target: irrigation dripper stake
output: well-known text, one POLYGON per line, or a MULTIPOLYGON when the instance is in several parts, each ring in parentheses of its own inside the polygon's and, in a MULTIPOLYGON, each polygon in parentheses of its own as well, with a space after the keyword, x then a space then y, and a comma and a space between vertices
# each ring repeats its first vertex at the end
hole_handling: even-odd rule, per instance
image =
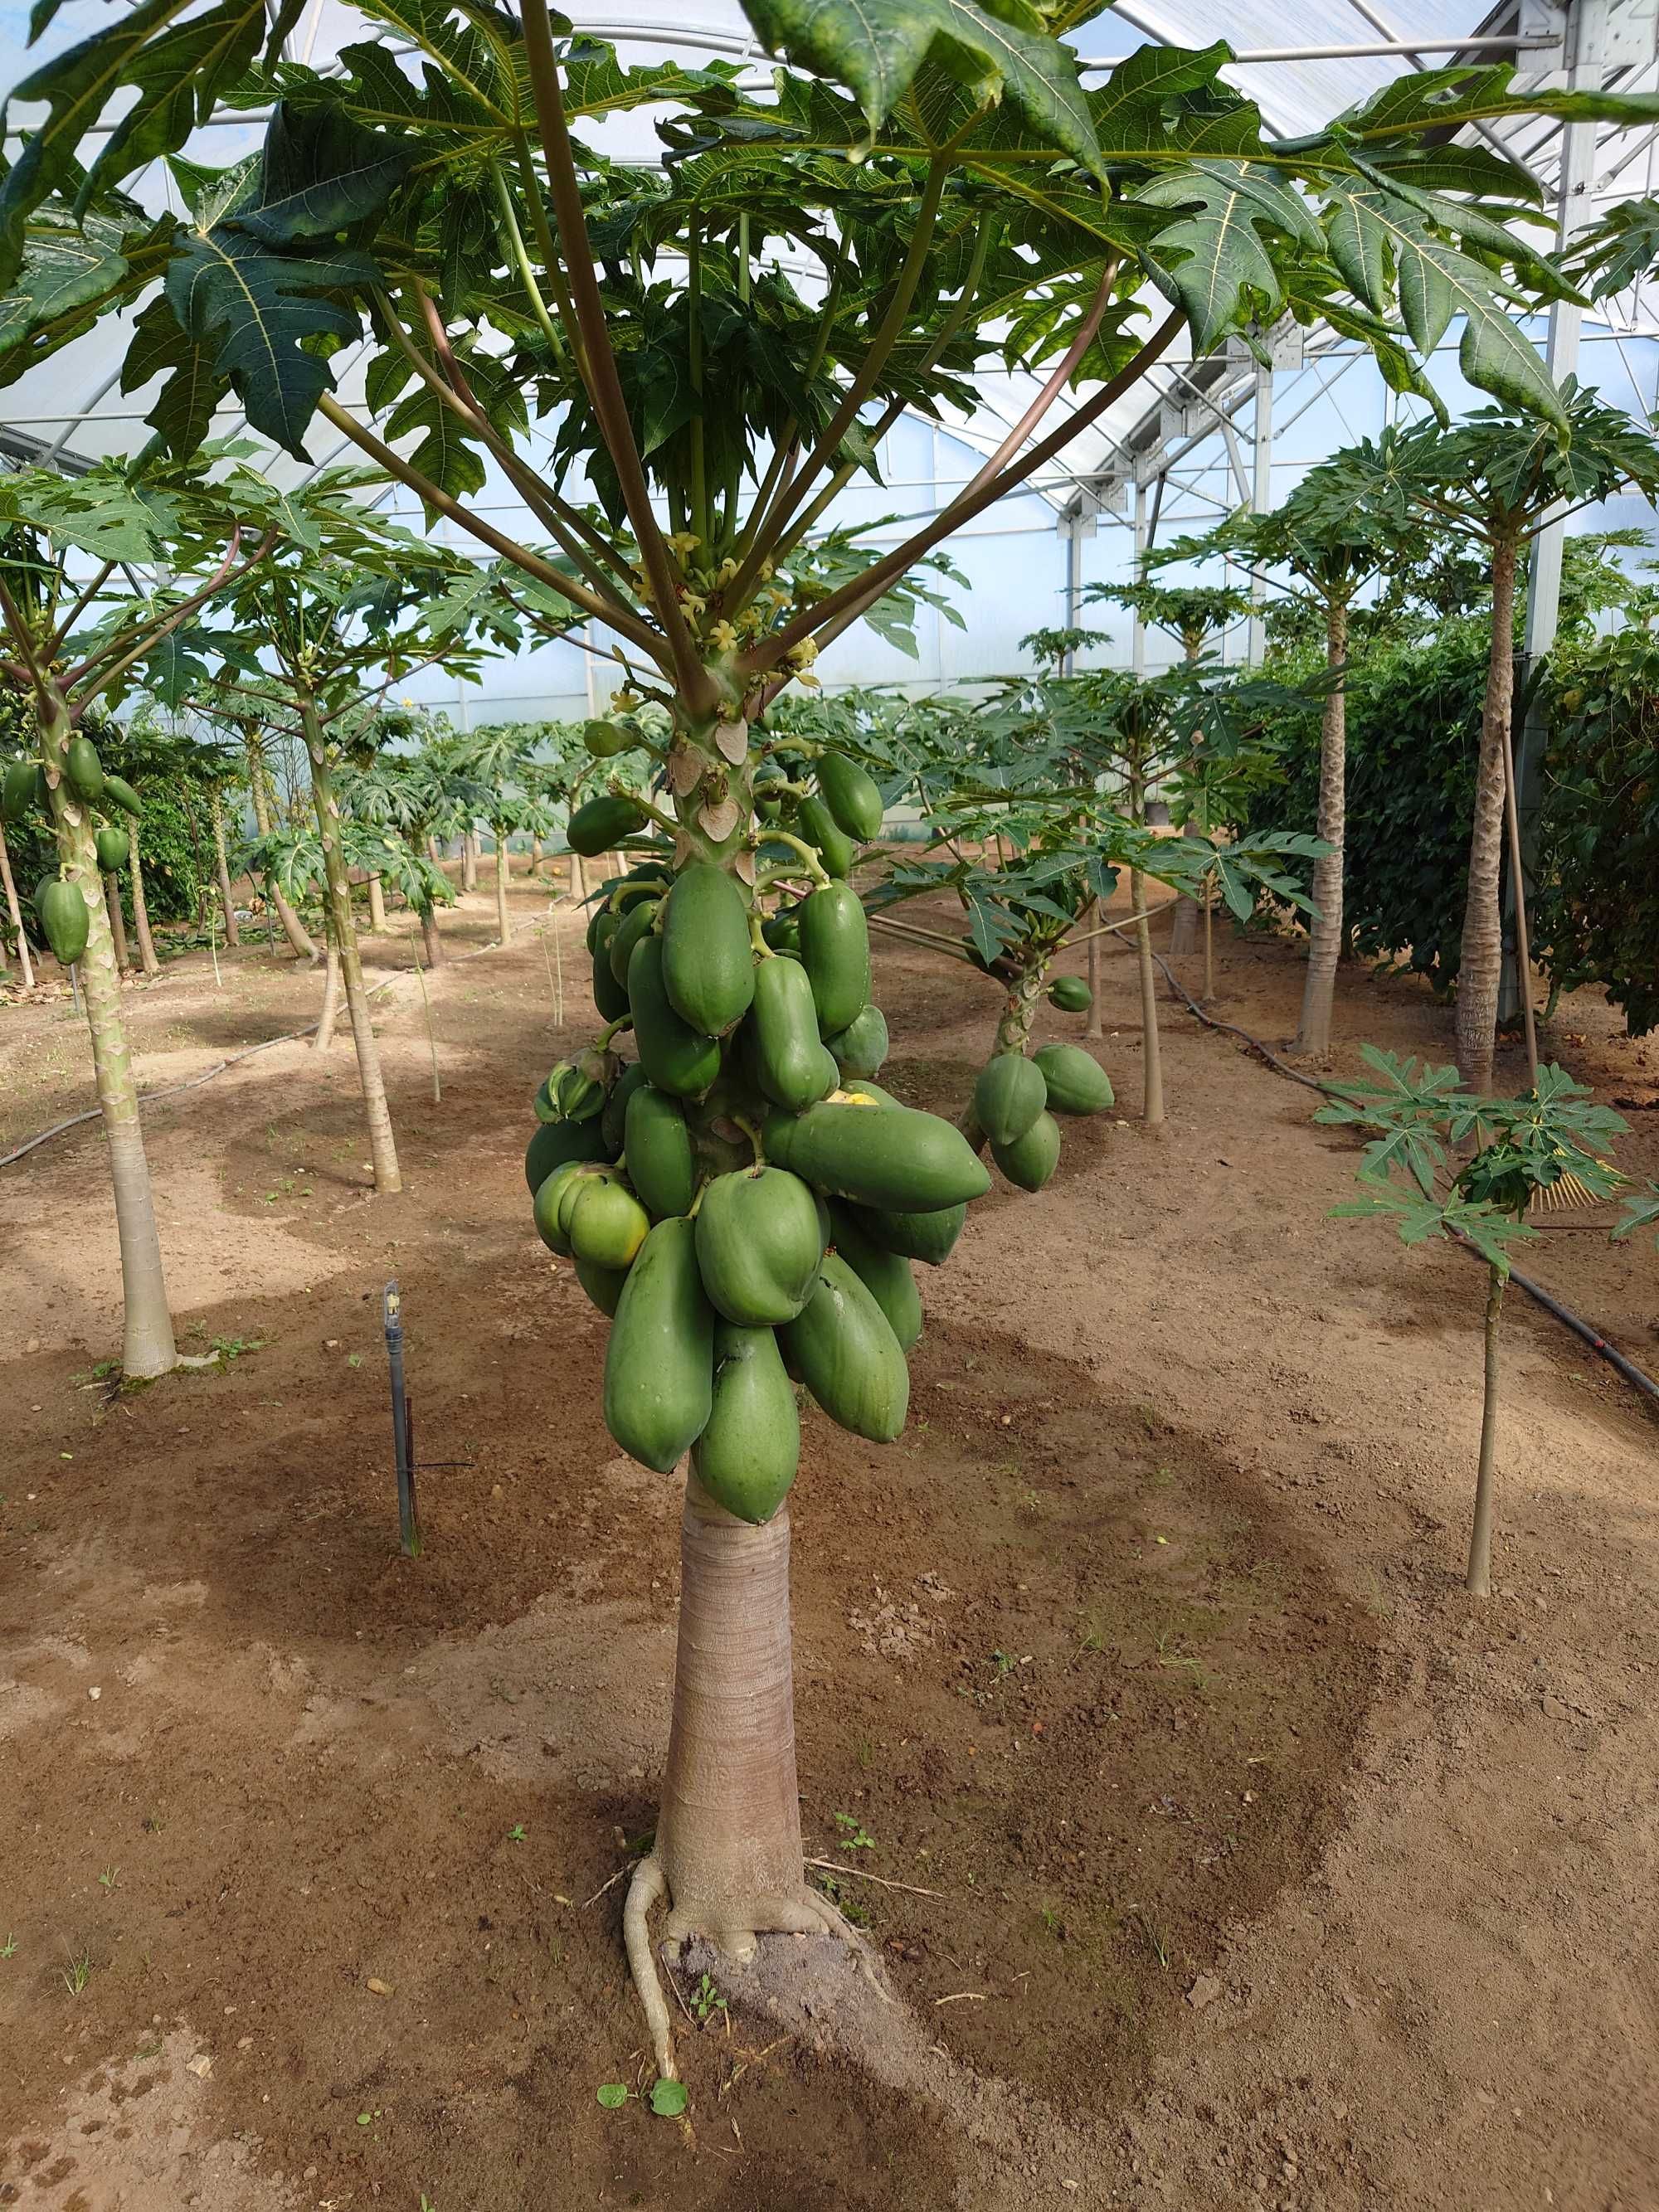
POLYGON ((383 1319, 389 1364, 394 1448, 397 1475, 401 1550, 410 1559, 420 1557, 422 1544, 417 1516, 410 1415, 404 1374, 404 1336, 399 1287, 395 1279, 386 1285, 383 1301, 383 1319))

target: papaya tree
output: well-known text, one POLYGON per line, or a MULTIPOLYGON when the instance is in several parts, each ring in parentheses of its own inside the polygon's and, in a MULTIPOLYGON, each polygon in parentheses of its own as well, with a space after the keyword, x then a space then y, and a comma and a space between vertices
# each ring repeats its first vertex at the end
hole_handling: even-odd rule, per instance
POLYGON ((1388 454, 1397 434, 1389 430, 1378 446, 1337 454, 1309 472, 1285 501, 1268 514, 1240 511, 1201 538, 1176 540, 1162 550, 1158 561, 1198 562, 1218 556, 1242 562, 1261 583, 1301 600, 1316 613, 1322 626, 1328 684, 1322 708, 1317 834, 1326 848, 1314 866, 1307 972, 1293 1051, 1316 1055, 1328 1052, 1336 973, 1343 943, 1343 847, 1346 812, 1346 685, 1351 611, 1359 591, 1397 564, 1409 546, 1405 501, 1390 480, 1388 454))
POLYGON ((114 1198, 123 1289, 122 1374, 131 1381, 151 1380, 179 1365, 130 1052, 121 1013, 119 975, 104 875, 126 859, 126 833, 94 824, 96 809, 137 817, 139 799, 125 780, 107 771, 83 725, 95 706, 117 703, 140 672, 221 592, 237 588, 270 549, 274 535, 245 544, 237 511, 246 516, 265 502, 264 489, 237 470, 221 486, 176 465, 134 477, 107 463, 74 480, 46 470, 25 470, 0 480, 0 515, 9 530, 0 566, 0 674, 27 693, 33 722, 34 750, 7 770, 5 812, 15 819, 31 808, 44 817, 58 864, 33 893, 43 935, 59 962, 76 971, 87 1018, 114 1198), (164 562, 173 577, 203 577, 194 591, 173 586, 149 596, 105 597, 117 569, 164 562))
POLYGON ((434 840, 455 835, 458 823, 473 818, 484 797, 479 787, 459 770, 442 741, 433 738, 411 755, 380 754, 368 769, 352 775, 344 796, 351 817, 378 833, 383 843, 395 837, 423 864, 423 872, 409 877, 400 866, 393 872, 419 922, 428 968, 438 966, 443 958, 437 910, 454 902, 454 890, 429 853, 434 840))
MULTIPOLYGON (((597 1297, 615 1301, 605 1411, 623 1449, 666 1474, 687 1455, 681 1637, 661 1814, 623 1910, 624 1936, 663 2072, 674 2060, 646 1917, 666 1893, 671 1938, 702 1931, 746 1954, 763 1931, 850 1932, 804 1877, 791 1720, 787 1504, 799 1443, 783 1356, 832 1415, 872 1439, 897 1434, 908 1400, 906 1357, 876 1293, 825 1240, 817 1198, 914 1245, 987 1186, 984 1167, 949 1123, 842 1091, 824 1048, 868 1003, 868 943, 858 896, 799 830, 756 817, 766 708, 933 549, 1054 462, 1183 337, 1196 357, 1284 312, 1326 319, 1407 385, 1459 311, 1464 371, 1480 386, 1550 416, 1560 404, 1511 312, 1559 283, 1519 231, 1536 198, 1522 169, 1447 142, 1463 124, 1526 112, 1645 119, 1659 102, 1552 89, 1512 96, 1505 69, 1431 70, 1387 88, 1333 129, 1283 141, 1221 76, 1228 51, 1143 50, 1085 92, 1055 18, 969 0, 883 0, 857 11, 746 0, 750 24, 782 66, 762 92, 726 66, 627 68, 538 0, 451 14, 369 0, 361 12, 416 51, 418 79, 362 43, 323 70, 275 58, 295 6, 222 43, 177 42, 188 0, 153 0, 16 88, 48 115, 0 186, 0 286, 26 270, 31 223, 118 209, 122 179, 177 144, 219 88, 274 104, 262 159, 207 186, 161 241, 131 218, 100 306, 139 304, 132 383, 176 362, 149 419, 175 451, 197 441, 212 401, 234 391, 254 427, 299 457, 315 417, 453 525, 612 636, 633 692, 669 718, 653 796, 599 792, 570 820, 577 852, 629 851, 633 865, 597 908, 595 983, 627 1000, 587 1053, 548 1081, 527 1169, 544 1235, 570 1244, 597 1297), (813 532, 905 410, 970 405, 974 372, 992 359, 1036 372, 1036 396, 967 485, 887 550, 854 555, 834 582, 811 557, 813 532), (629 106, 650 108, 669 155, 659 171, 611 163, 592 137, 629 106), (380 435, 343 403, 321 343, 366 338, 380 435), (522 502, 547 549, 514 539, 475 504, 488 465, 522 502), (764 922, 781 897, 798 902, 799 960, 765 944, 764 922), (630 1022, 639 1058, 621 1116, 615 1043, 630 1022), (82 141, 141 87, 145 124, 82 141), (555 424, 550 461, 520 450, 533 419, 555 424)), ((27 285, 15 354, 34 362, 85 316, 27 285)), ((818 762, 806 793, 835 808, 818 762)))
POLYGON ((1511 868, 1519 871, 1521 851, 1511 744, 1514 693, 1514 618, 1517 575, 1526 549, 1544 523, 1632 488, 1651 500, 1659 490, 1659 441, 1628 416, 1568 379, 1556 413, 1540 415, 1510 404, 1476 410, 1449 431, 1431 420, 1418 423, 1376 449, 1356 449, 1343 457, 1344 473, 1369 480, 1369 496, 1403 501, 1418 519, 1480 549, 1490 568, 1491 638, 1480 734, 1455 1012, 1456 1061, 1461 1076, 1477 1092, 1491 1091, 1503 957, 1501 889, 1506 829, 1511 868))

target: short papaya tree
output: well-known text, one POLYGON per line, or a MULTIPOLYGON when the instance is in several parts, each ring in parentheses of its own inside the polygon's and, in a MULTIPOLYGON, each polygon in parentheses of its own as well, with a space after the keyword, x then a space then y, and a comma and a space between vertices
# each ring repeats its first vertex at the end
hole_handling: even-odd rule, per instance
MULTIPOLYGON (((144 371, 175 363, 149 419, 175 451, 200 439, 205 404, 234 390, 254 426, 299 456, 315 416, 471 536, 613 635, 632 684, 670 718, 655 797, 599 793, 571 818, 575 849, 634 851, 597 916, 614 1014, 580 1068, 562 1072, 530 1159, 538 1187, 566 1168, 573 1246, 618 1300, 607 1359, 606 1419, 623 1449, 665 1473, 687 1455, 681 1647, 660 1817, 623 1917, 660 2067, 673 2065, 646 1913, 667 1892, 673 1936, 701 1929, 746 1953, 763 1929, 848 1932, 804 1879, 791 1718, 787 1498, 798 1450, 786 1358, 822 1406, 863 1436, 896 1435, 908 1395, 904 1352, 878 1300, 833 1243, 839 1208, 944 1250, 987 1171, 950 1124, 841 1087, 823 1039, 848 1029, 869 1000, 867 927, 856 894, 805 836, 756 818, 765 708, 933 549, 1053 462, 1185 335, 1195 357, 1283 312, 1328 319, 1408 384, 1458 308, 1466 374, 1547 416, 1559 403, 1511 311, 1556 283, 1520 232, 1534 198, 1525 172, 1448 142, 1464 123, 1528 112, 1644 120, 1659 102, 1552 89, 1513 95, 1504 69, 1431 70, 1387 88, 1329 131, 1278 140, 1221 75, 1228 53, 1145 49, 1085 92, 1056 18, 975 0, 883 0, 857 10, 745 0, 754 33, 783 64, 762 92, 726 66, 627 68, 538 0, 454 14, 366 1, 362 14, 416 50, 407 77, 377 42, 347 46, 326 71, 278 58, 297 0, 211 46, 177 31, 190 0, 153 0, 16 88, 48 113, 0 186, 0 286, 38 262, 66 204, 118 217, 122 179, 175 145, 219 89, 275 102, 263 158, 198 194, 189 221, 112 253, 100 308, 137 304, 144 371), (975 368, 991 358, 1036 371, 1034 400, 969 483, 926 520, 826 586, 811 535, 904 410, 970 404, 975 368), (650 108, 672 159, 653 172, 610 162, 591 137, 628 107, 650 108), (383 437, 340 401, 320 343, 365 336, 383 437), (492 467, 553 549, 514 541, 473 503, 492 467), (763 924, 781 896, 798 902, 799 959, 767 944, 763 924), (619 1121, 616 1041, 631 1022, 640 1070, 619 1121), (550 466, 518 449, 532 413, 557 422, 550 466), (139 87, 146 118, 81 147, 139 87), (785 264, 805 258, 823 276, 802 289, 785 264)), ((26 284, 15 349, 34 364, 88 314, 26 284)), ((544 1231, 564 1239, 559 1208, 538 1188, 544 1231)))
POLYGON ((1627 1125, 1618 1113, 1594 1103, 1589 1091, 1553 1063, 1540 1068, 1535 1087, 1516 1099, 1482 1097, 1464 1088, 1455 1066, 1434 1067, 1365 1045, 1361 1054, 1377 1079, 1328 1085, 1332 1102, 1315 1113, 1315 1121, 1376 1132, 1365 1146, 1358 1178, 1364 1196, 1333 1210, 1337 1217, 1390 1219, 1408 1248, 1443 1237, 1463 1241, 1487 1262, 1487 1293, 1484 1315, 1482 1417, 1465 1587, 1476 1597, 1490 1596, 1494 1486, 1499 1401, 1499 1328, 1513 1246, 1537 1235, 1524 1215, 1539 1194, 1571 1178, 1575 1199, 1601 1200, 1614 1194, 1625 1179, 1606 1157, 1627 1125), (1457 1154, 1472 1143, 1478 1148, 1458 1165, 1457 1154))
POLYGON ((240 470, 213 488, 198 471, 171 466, 136 479, 107 464, 76 480, 28 469, 0 480, 0 518, 10 531, 0 570, 0 673, 28 693, 35 749, 7 770, 3 806, 13 820, 32 811, 46 818, 58 864, 33 892, 42 935, 60 963, 77 972, 88 1022, 114 1194, 123 1285, 123 1376, 132 1381, 155 1379, 179 1364, 165 1280, 131 1056, 121 1012, 120 981, 104 876, 127 860, 127 834, 97 812, 137 817, 139 798, 125 779, 108 774, 82 724, 96 704, 118 702, 139 672, 221 592, 237 587, 270 549, 272 535, 245 544, 238 512, 246 517, 269 503, 266 493, 240 470), (195 591, 172 588, 147 598, 104 596, 118 568, 164 561, 174 574, 204 577, 195 591))

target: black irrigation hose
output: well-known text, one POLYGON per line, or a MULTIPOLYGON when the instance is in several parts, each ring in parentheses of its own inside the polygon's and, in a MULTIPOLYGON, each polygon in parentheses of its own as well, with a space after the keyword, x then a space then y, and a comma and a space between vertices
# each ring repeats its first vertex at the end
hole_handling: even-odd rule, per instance
MULTIPOLYGON (((1621 1377, 1655 1402, 1659 1402, 1659 1384, 1619 1351, 1599 1333, 1531 1279, 1511 1268, 1510 1279, 1612 1366, 1621 1377)), ((1283 1076, 1323 1095, 1338 1095, 1334 1086, 1321 1083, 1297 1071, 1259 1040, 1236 1024, 1218 1020, 1206 1013, 1175 975, 1166 958, 1154 951, 1152 956, 1189 1012, 1206 1027, 1235 1035, 1283 1076)), ((1482 1259, 1474 1246, 1454 1229, 1452 1240, 1474 1258, 1482 1259)))

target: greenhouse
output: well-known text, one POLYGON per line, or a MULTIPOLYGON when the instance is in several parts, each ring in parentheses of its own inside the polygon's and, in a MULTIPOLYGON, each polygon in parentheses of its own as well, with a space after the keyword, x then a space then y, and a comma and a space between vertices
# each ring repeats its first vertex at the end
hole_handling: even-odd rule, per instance
POLYGON ((563 15, 537 0, 42 0, 5 16, 0 270, 0 2202, 46 2212, 548 2212, 593 2204, 763 2212, 1634 2212, 1659 2202, 1654 1885, 1659 1473, 1659 0, 1334 0, 1291 16, 1257 0, 735 0, 563 15))

